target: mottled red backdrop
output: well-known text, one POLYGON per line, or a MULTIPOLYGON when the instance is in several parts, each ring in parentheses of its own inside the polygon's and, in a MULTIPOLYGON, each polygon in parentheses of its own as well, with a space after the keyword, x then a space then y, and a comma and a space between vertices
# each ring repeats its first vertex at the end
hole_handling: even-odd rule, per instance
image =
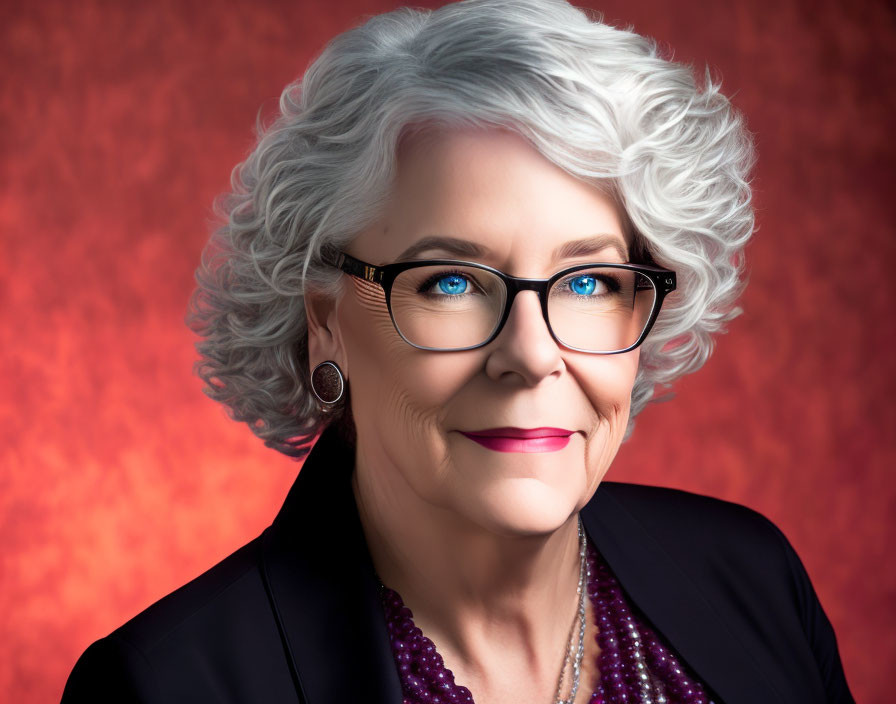
MULTIPOLYGON (((299 467, 264 446, 208 399, 191 373, 194 341, 182 321, 198 256, 208 233, 211 200, 227 186, 230 168, 248 153, 258 107, 273 108, 281 87, 301 73, 326 40, 368 14, 393 8, 393 2, 87 2, 4 3, 0 11, 0 234, 0 439, 0 701, 56 702, 76 657, 88 644, 257 535, 271 521, 299 467)), ((886 2, 741 2, 611 0, 592 7, 673 47, 677 59, 712 65, 755 131, 760 159, 755 179, 759 230, 748 251, 751 282, 739 317, 703 370, 679 383, 677 399, 647 409, 608 478, 679 487, 744 503, 765 513, 785 531, 803 559, 838 634, 847 677, 860 702, 891 702, 896 571, 892 558, 894 491, 894 225, 893 138, 896 20, 886 2)))

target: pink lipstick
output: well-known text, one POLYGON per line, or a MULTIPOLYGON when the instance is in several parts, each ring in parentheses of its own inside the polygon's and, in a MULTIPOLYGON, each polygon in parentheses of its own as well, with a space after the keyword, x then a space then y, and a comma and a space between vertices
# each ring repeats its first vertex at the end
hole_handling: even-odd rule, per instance
POLYGON ((559 428, 543 427, 532 429, 527 429, 512 427, 503 427, 478 431, 460 432, 466 437, 491 450, 503 452, 552 452, 565 448, 573 431, 559 428))

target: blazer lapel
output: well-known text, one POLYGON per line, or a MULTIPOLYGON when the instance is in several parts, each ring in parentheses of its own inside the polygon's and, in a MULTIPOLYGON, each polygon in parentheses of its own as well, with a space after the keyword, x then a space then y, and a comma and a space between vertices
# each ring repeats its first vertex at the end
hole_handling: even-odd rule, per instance
POLYGON ((731 630, 700 588, 663 549, 661 545, 612 494, 613 482, 603 482, 581 513, 586 532, 609 566, 628 597, 648 618, 652 625, 673 647, 679 657, 718 695, 715 704, 750 704, 781 701, 776 691, 770 687, 735 633, 731 630))
MULTIPOLYGON (((351 488, 354 454, 332 426, 322 433, 305 462, 278 515, 262 537, 262 573, 299 694, 306 704, 329 704, 340 700, 400 704, 402 695, 380 603, 378 585, 351 488)), ((641 523, 612 494, 612 482, 603 482, 581 513, 586 532, 618 579, 626 594, 687 664, 718 696, 714 704, 748 704, 779 701, 748 653, 695 582, 689 578, 641 523)))
POLYGON ((324 430, 305 461, 281 511, 262 537, 263 575, 299 695, 304 704, 330 704, 340 702, 402 703, 402 693, 380 604, 378 587, 350 484, 354 455, 339 438, 335 427, 324 430))

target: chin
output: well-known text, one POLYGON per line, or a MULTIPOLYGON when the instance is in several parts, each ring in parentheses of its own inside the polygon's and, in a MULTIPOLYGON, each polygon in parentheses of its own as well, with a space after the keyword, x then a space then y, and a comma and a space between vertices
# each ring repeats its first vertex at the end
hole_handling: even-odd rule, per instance
POLYGON ((567 486, 565 491, 558 487, 547 485, 542 481, 532 478, 515 478, 501 481, 479 493, 478 502, 482 520, 477 522, 489 527, 496 533, 518 535, 545 535, 553 533, 566 523, 577 510, 580 496, 570 494, 567 486))

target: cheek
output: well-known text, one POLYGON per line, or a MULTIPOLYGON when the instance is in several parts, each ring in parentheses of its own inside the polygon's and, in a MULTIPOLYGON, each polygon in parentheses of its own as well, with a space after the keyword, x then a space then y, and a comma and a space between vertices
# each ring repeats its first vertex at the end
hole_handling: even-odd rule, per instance
POLYGON ((596 414, 606 421, 614 422, 620 414, 624 414, 627 421, 634 381, 637 373, 640 349, 619 355, 592 356, 574 367, 570 364, 570 370, 576 377, 596 414))
POLYGON ((631 401, 631 394, 638 368, 639 349, 620 355, 595 356, 582 361, 577 367, 568 363, 568 368, 575 377, 587 399, 592 415, 592 428, 586 441, 585 460, 588 471, 589 497, 607 471, 621 444, 629 420, 631 401))
POLYGON ((346 304, 340 315, 349 364, 348 372, 356 423, 379 417, 383 422, 378 425, 401 428, 403 432, 419 433, 426 423, 440 421, 449 400, 475 375, 475 365, 482 362, 469 354, 434 353, 418 350, 405 342, 395 330, 384 301, 382 290, 362 281, 354 280, 358 296, 346 296, 346 304))

